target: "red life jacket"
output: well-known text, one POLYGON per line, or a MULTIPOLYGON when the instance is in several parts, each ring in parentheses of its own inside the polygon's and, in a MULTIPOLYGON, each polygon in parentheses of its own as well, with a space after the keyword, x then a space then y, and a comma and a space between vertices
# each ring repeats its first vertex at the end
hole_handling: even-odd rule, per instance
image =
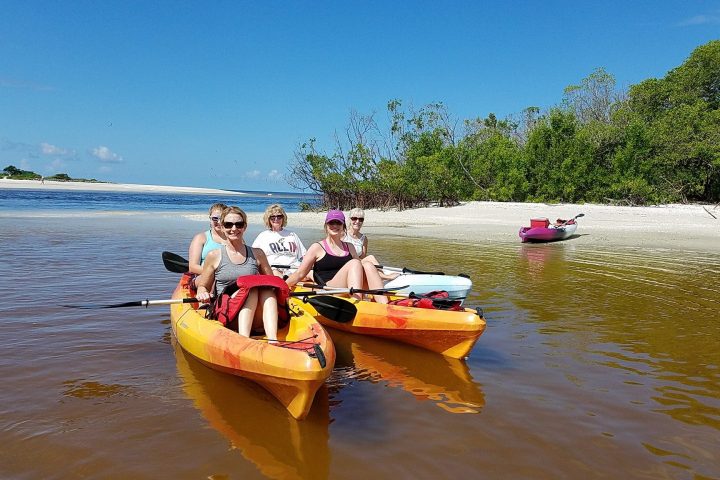
POLYGON ((279 277, 272 275, 259 275, 248 275, 238 277, 235 283, 227 286, 211 305, 209 312, 209 318, 217 320, 221 323, 226 326, 235 321, 247 298, 252 288, 261 287, 269 287, 274 289, 276 294, 278 306, 278 328, 286 323, 289 317, 289 314, 287 302, 290 292, 288 285, 279 277))
POLYGON ((423 294, 417 294, 411 293, 407 298, 396 300, 389 303, 402 306, 407 306, 419 308, 436 309, 450 310, 455 311, 463 310, 462 303, 460 300, 451 300, 447 291, 433 291, 423 294))

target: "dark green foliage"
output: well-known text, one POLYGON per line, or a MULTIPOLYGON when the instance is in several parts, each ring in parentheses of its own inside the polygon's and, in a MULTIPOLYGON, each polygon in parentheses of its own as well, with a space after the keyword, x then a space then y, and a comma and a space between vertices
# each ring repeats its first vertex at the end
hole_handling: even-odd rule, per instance
MULTIPOLYGON (((43 177, 35 172, 22 170, 11 165, 3 169, 3 175, 10 179, 23 180, 41 180, 43 177)), ((61 181, 85 182, 94 183, 102 183, 95 179, 73 178, 64 173, 59 173, 45 178, 46 180, 61 181)))
POLYGON ((49 177, 46 178, 50 180, 63 181, 70 181, 72 180, 67 174, 63 173, 59 173, 49 177))
POLYGON ((29 180, 39 180, 42 176, 33 172, 19 169, 12 165, 9 165, 3 169, 3 175, 10 179, 29 180))
POLYGON ((661 79, 649 79, 631 87, 627 94, 616 90, 614 77, 600 67, 578 84, 566 87, 562 104, 543 114, 537 107, 528 107, 518 120, 496 118, 495 114, 465 122, 462 134, 442 103, 429 104, 417 111, 405 111, 399 99, 388 102, 389 133, 382 135, 372 116, 364 117, 353 114, 345 136, 347 143, 338 142, 332 156, 314 151, 314 139, 300 147, 290 171, 290 185, 323 194, 325 206, 345 209, 354 207, 405 208, 434 204, 448 206, 467 200, 617 203, 629 205, 691 201, 720 202, 720 41, 713 41, 694 50, 688 60, 661 79))

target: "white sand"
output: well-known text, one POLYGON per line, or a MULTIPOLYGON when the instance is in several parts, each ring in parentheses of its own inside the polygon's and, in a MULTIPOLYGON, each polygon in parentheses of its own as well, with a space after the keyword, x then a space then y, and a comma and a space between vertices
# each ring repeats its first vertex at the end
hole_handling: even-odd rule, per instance
MULTIPOLYGON (((368 235, 386 235, 408 237, 424 237, 466 242, 506 242, 519 243, 518 231, 521 226, 529 225, 530 218, 546 217, 553 221, 558 218, 569 219, 580 213, 586 214, 578 222, 577 237, 565 242, 580 245, 615 246, 631 246, 687 250, 720 253, 720 205, 669 205, 646 207, 622 207, 602 205, 544 204, 487 202, 469 202, 459 206, 450 208, 435 207, 396 211, 368 210, 362 232, 368 235)), ((237 192, 223 190, 183 187, 125 184, 98 184, 78 182, 44 182, 0 179, 0 188, 23 188, 141 192, 166 192, 241 195, 237 192)), ((314 229, 321 233, 325 213, 302 212, 289 214, 289 228, 314 229)), ((256 225, 262 224, 262 213, 249 214, 249 221, 256 225)), ((208 221, 205 215, 190 215, 193 220, 208 221)))
MULTIPOLYGON (((385 211, 369 210, 365 212, 365 221, 362 231, 369 236, 376 234, 412 237, 426 237, 466 242, 505 242, 520 243, 518 232, 521 226, 529 226, 531 218, 568 219, 584 212, 584 217, 578 219, 577 236, 568 241, 579 245, 586 244, 604 246, 616 245, 703 251, 720 253, 720 207, 716 205, 670 205, 647 207, 624 207, 601 205, 543 204, 489 202, 469 202, 459 206, 448 208, 436 207, 397 211, 385 211)), ((323 226, 324 213, 289 213, 289 228, 323 226)), ((252 215, 249 221, 262 223, 262 215, 252 215)))
POLYGON ((36 189, 59 190, 92 191, 121 192, 147 192, 170 193, 174 192, 179 193, 238 195, 246 195, 243 193, 218 189, 187 187, 165 186, 134 184, 99 183, 81 182, 64 182, 45 180, 44 183, 39 180, 13 180, 0 178, 0 188, 14 189, 36 189))

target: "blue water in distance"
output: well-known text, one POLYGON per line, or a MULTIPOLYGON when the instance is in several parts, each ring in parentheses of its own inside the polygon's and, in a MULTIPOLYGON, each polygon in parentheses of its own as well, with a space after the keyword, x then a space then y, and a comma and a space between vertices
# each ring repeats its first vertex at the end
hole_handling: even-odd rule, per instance
POLYGON ((299 212, 299 203, 315 204, 319 200, 316 195, 300 193, 276 192, 243 191, 244 195, 228 195, 169 193, 151 193, 75 191, 25 189, 0 189, 0 210, 13 211, 79 210, 110 211, 194 211, 207 209, 210 205, 220 202, 230 205, 236 205, 248 212, 263 212, 267 206, 273 203, 280 203, 287 212, 299 212))

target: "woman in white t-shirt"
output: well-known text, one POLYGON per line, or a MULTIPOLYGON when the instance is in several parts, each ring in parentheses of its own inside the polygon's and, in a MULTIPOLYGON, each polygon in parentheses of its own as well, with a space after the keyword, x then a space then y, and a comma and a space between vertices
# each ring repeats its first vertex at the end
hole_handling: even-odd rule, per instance
POLYGON ((253 242, 252 247, 263 249, 275 275, 282 277, 288 273, 288 268, 297 268, 306 252, 306 249, 297 234, 283 228, 287 225, 287 214, 281 205, 273 204, 266 208, 263 219, 267 229, 259 234, 253 242))

